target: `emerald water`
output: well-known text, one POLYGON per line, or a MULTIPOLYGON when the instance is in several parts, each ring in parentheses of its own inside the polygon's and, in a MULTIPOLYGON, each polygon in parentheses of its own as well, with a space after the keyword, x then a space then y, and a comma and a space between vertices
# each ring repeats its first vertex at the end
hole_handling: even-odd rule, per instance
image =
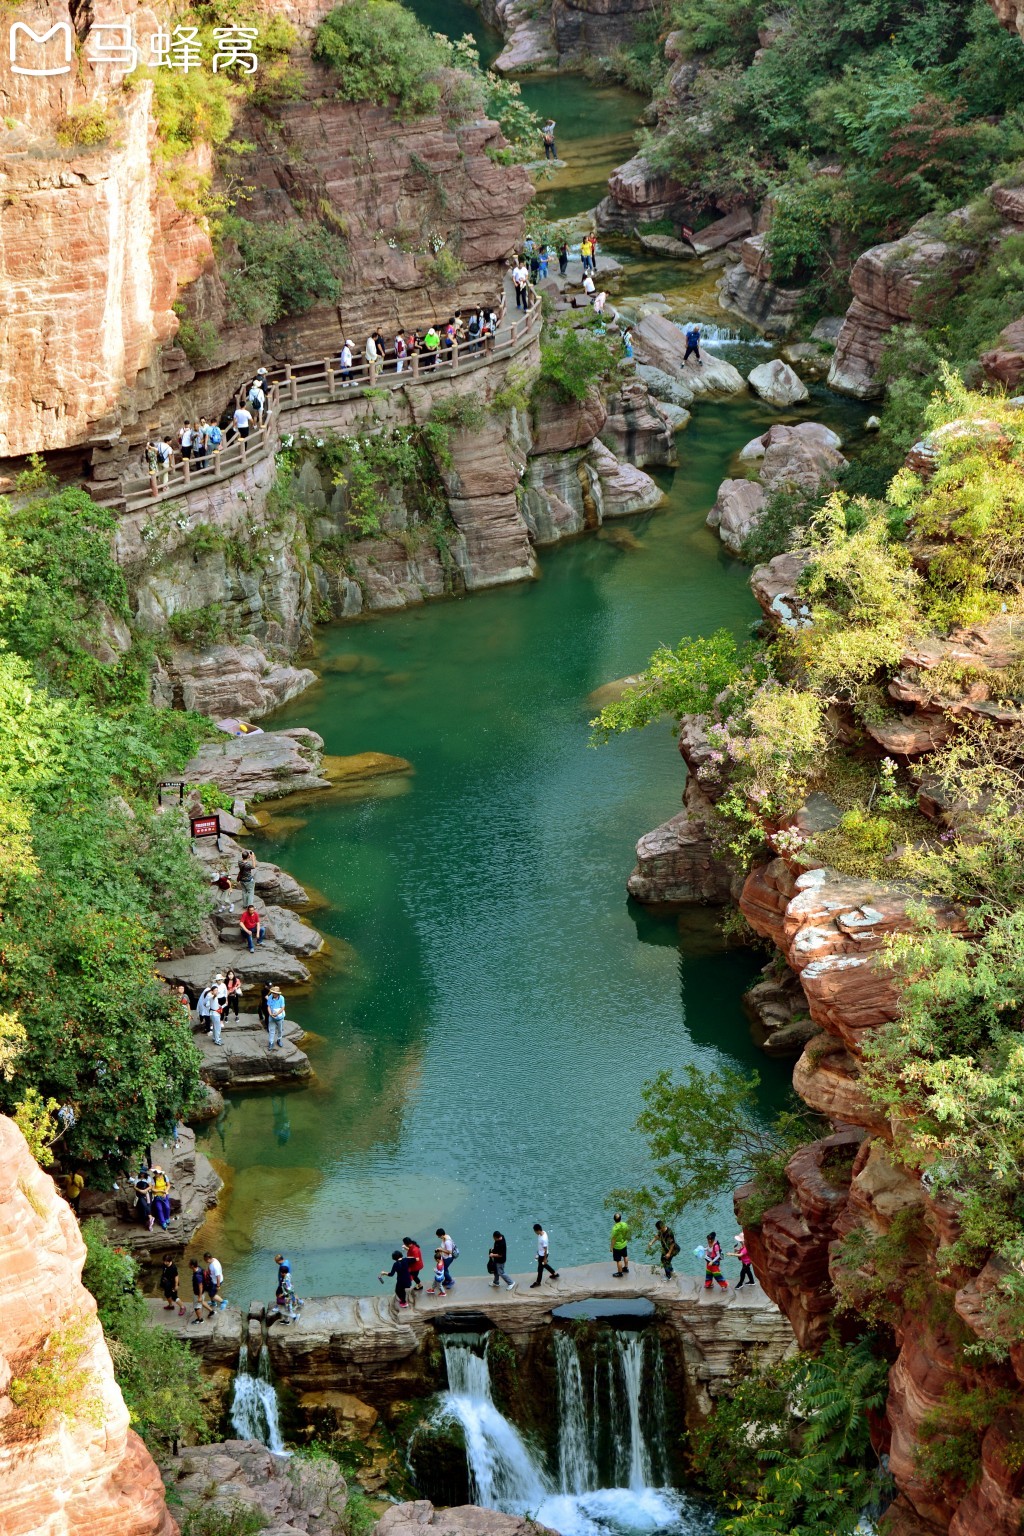
MULTIPOLYGON (((310 1091, 233 1099, 204 1142, 229 1182, 209 1227, 237 1298, 268 1293, 275 1251, 290 1253, 301 1293, 366 1292, 398 1239, 451 1229, 462 1250, 462 1273, 482 1273, 492 1230, 508 1234, 512 1267, 527 1268, 534 1220, 548 1227, 556 1263, 601 1259, 607 1250, 606 1194, 643 1174, 643 1144, 632 1130, 644 1080, 663 1067, 738 1065, 761 1072, 767 1105, 781 1095, 790 1067, 767 1060, 753 1045, 739 997, 764 957, 722 947, 712 913, 654 919, 628 902, 624 888, 637 837, 679 809, 682 763, 666 725, 591 749, 586 696, 600 684, 640 668, 656 645, 725 625, 743 633, 756 615, 745 567, 727 557, 703 521, 733 452, 770 418, 747 399, 702 405, 680 442, 683 466, 665 476, 665 508, 543 554, 539 581, 323 630, 317 666, 345 665, 266 723, 319 730, 331 754, 379 750, 409 759, 415 771, 358 803, 311 798, 294 811, 285 802, 258 852, 281 863, 327 902, 312 918, 342 945, 337 968, 289 1003, 289 1013, 318 1037, 310 1051, 318 1082, 310 1091)), ((685 1255, 704 1237, 698 1217, 680 1237, 685 1255)), ((715 1224, 731 1238, 734 1218, 724 1201, 715 1224)), ((827 406, 814 414, 836 422, 844 410, 827 406)))

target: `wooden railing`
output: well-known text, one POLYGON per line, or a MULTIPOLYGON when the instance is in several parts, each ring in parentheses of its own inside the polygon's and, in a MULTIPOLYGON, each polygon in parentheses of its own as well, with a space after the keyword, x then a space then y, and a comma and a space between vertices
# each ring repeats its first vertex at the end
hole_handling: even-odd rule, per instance
MULTIPOLYGON (((202 469, 194 460, 182 459, 141 477, 119 481, 104 494, 103 487, 89 486, 95 500, 123 512, 132 512, 229 479, 278 451, 286 414, 301 407, 359 398, 369 389, 393 390, 432 383, 484 368, 516 354, 539 332, 542 318, 540 302, 533 302, 526 312, 500 327, 494 337, 440 347, 434 354, 415 353, 398 372, 394 357, 371 364, 360 357, 345 378, 337 357, 300 364, 288 364, 268 371, 265 421, 253 424, 247 439, 236 434, 233 426, 226 429, 224 445, 207 456, 202 469)), ((235 394, 236 406, 246 396, 248 384, 235 394)))

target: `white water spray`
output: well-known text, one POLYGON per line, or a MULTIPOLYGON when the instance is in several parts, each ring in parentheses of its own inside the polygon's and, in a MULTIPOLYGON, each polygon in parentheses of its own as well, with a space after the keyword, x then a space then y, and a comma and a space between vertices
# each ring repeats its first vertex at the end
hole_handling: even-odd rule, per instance
POLYGON ((251 1374, 247 1346, 243 1344, 240 1351, 238 1371, 235 1378, 231 1410, 231 1424, 239 1438, 254 1440, 264 1445, 275 1455, 288 1456, 280 1431, 277 1398, 271 1377, 269 1352, 266 1344, 261 1347, 258 1359, 256 1375, 251 1374))
POLYGON ((444 1347, 449 1386, 443 1402, 442 1412, 457 1419, 464 1431, 470 1476, 471 1502, 522 1515, 535 1511, 552 1490, 539 1465, 515 1427, 498 1411, 492 1400, 487 1359, 468 1344, 446 1340, 444 1347))

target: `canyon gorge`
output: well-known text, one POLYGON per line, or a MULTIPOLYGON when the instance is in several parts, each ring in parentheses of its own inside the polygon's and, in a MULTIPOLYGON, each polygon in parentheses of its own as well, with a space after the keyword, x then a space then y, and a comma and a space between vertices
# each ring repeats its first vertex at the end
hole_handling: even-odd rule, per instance
POLYGON ((207 48, 217 27, 253 24, 264 48, 256 75, 160 71, 104 55, 112 29, 147 56, 171 18, 161 6, 47 0, 25 13, 50 74, 26 76, 1 54, 0 483, 3 493, 0 818, 9 843, 0 949, 0 1532, 327 1533, 705 1533, 738 1512, 738 1532, 876 1529, 888 1536, 1012 1536, 1024 1520, 1018 970, 1021 677, 1020 380, 1024 372, 1024 29, 1013 5, 959 4, 942 39, 907 6, 869 23, 848 11, 589 0, 313 4, 189 8, 207 48), (724 1113, 718 1182, 674 1205, 683 1159, 660 1161, 649 1088, 660 1072, 688 1075, 707 1113, 730 1073, 755 1082, 735 1123, 724 1113), (815 1369, 846 1393, 858 1368, 878 1385, 823 1483, 850 1481, 830 1526, 810 1494, 774 1494, 758 1437, 783 1427, 776 1466, 813 1455, 815 1369), (453 1295, 403 1313, 375 1279, 395 1244, 433 1220, 455 1228, 464 1254, 453 1295), (250 436, 162 477, 146 447, 200 417, 229 425, 259 367, 268 398, 250 436), (226 1266, 228 1303, 195 1326, 156 1299, 158 1267, 214 1250, 226 1266), (705 1226, 749 1249, 758 1283, 724 1299, 702 1288, 705 1226), (245 991, 221 1044, 179 1008, 230 967, 245 991), (393 338, 494 308, 495 334, 393 360, 393 338), (263 943, 247 951, 227 878, 250 845, 263 943), (138 1158, 170 1175, 169 1225, 139 1223, 132 1180, 138 1158), (627 1284, 604 1261, 611 1195, 630 1205, 636 1240, 627 1284), (497 1295, 480 1277, 495 1222, 507 1229, 518 1291, 497 1295), (641 1252, 657 1209, 669 1213, 681 1248, 671 1280, 641 1252), (281 1049, 268 1052, 255 993, 276 981, 289 1005, 281 1049), (533 1221, 547 1225, 562 1280, 530 1291, 533 1221), (306 1299, 297 1317, 267 1301, 282 1250, 306 1299), (546 253, 521 310, 509 274, 514 251, 546 253), (594 228, 603 315, 589 308, 580 243, 594 228), (85 1237, 58 1184, 80 1168, 85 1237), (545 165, 540 123, 551 117, 558 155, 545 165), (363 366, 373 331, 388 350, 363 366))

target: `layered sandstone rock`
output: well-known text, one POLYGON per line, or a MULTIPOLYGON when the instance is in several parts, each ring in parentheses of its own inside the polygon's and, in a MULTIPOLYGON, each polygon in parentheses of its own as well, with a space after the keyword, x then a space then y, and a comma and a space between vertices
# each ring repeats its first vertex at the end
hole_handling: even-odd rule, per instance
POLYGON ((131 1429, 92 1298, 80 1282, 86 1252, 74 1215, 56 1192, 52 1179, 39 1169, 14 1122, 0 1116, 0 1493, 0 1527, 7 1536, 173 1536, 175 1527, 165 1505, 159 1473, 143 1443, 131 1429), (12 1378, 24 1377, 41 1358, 48 1341, 53 1346, 64 1336, 77 1357, 74 1369, 88 1372, 78 1410, 37 1430, 29 1429, 8 1395, 12 1378))
POLYGON ((239 1522, 239 1515, 253 1515, 270 1536, 335 1536, 342 1531, 348 1492, 341 1470, 327 1458, 288 1460, 272 1454, 254 1441, 231 1440, 187 1449, 170 1461, 164 1472, 165 1483, 187 1514, 197 1507, 226 1522, 239 1522))
POLYGON ((732 552, 740 556, 747 539, 757 527, 765 506, 765 490, 761 484, 747 479, 728 479, 720 485, 716 499, 706 518, 707 526, 718 531, 721 542, 732 552))
POLYGON ((700 903, 721 904, 730 899, 736 879, 735 865, 714 846, 708 827, 710 805, 695 778, 690 777, 686 785, 684 810, 639 839, 636 849, 637 864, 627 881, 627 890, 632 897, 648 906, 673 908, 700 903))
POLYGON ((740 260, 726 269, 718 285, 718 301, 723 309, 736 314, 764 335, 774 338, 784 338, 794 330, 798 323, 806 290, 782 286, 773 279, 769 260, 765 250, 765 237, 762 232, 745 238, 739 248, 740 260))
POLYGON ((471 1505, 456 1506, 439 1511, 426 1499, 394 1506, 385 1512, 373 1530, 373 1536, 425 1536, 432 1531, 445 1536, 558 1536, 555 1532, 528 1517, 508 1514, 471 1505))
POLYGON ((802 402, 809 398, 809 391, 792 368, 780 359, 773 359, 754 368, 748 375, 748 381, 757 394, 764 400, 773 405, 783 407, 802 402))
POLYGON ((653 169, 641 153, 618 167, 609 178, 609 194, 597 205, 596 218, 598 229, 605 232, 631 233, 635 227, 664 220, 681 221, 685 215, 686 190, 671 176, 653 169))
POLYGON ((278 798, 296 791, 327 788, 330 781, 322 774, 323 738, 305 727, 285 731, 263 732, 236 737, 223 735, 203 745, 183 772, 188 783, 213 783, 231 797, 245 800, 278 798))
POLYGON ((848 309, 828 377, 829 387, 859 398, 872 398, 883 393, 876 377, 884 343, 892 327, 911 320, 913 302, 920 287, 941 266, 952 284, 970 272, 978 260, 978 252, 967 246, 958 247, 932 234, 926 220, 919 222, 901 239, 872 248, 860 255, 851 272, 850 283, 854 297, 848 309))
MULTIPOLYGON (((623 380, 615 394, 608 403, 608 414, 600 435, 604 443, 620 458, 642 468, 648 465, 673 466, 677 461, 673 428, 641 378, 633 377, 623 380)), ((690 417, 684 412, 684 424, 690 417)))

